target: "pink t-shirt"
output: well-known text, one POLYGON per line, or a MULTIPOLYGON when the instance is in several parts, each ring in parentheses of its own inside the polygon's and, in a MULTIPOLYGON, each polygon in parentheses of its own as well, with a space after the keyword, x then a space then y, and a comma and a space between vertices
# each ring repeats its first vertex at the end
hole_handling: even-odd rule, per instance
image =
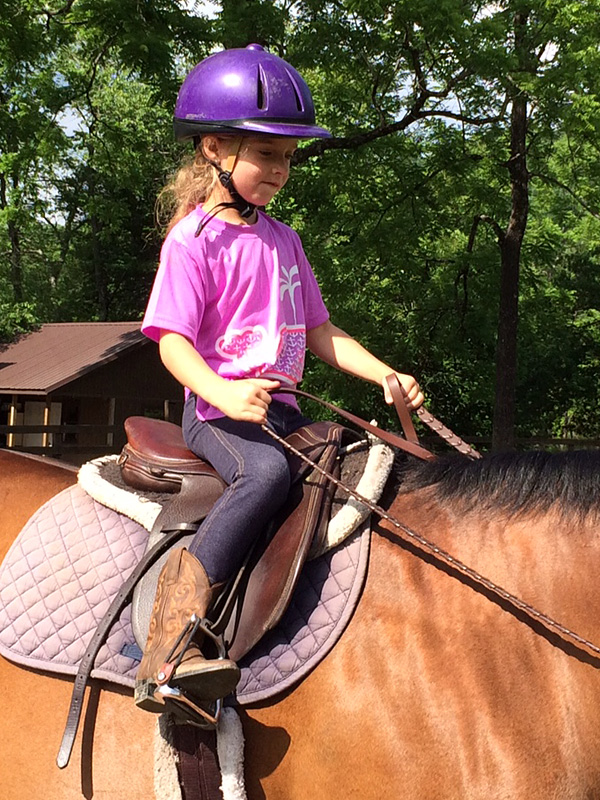
MULTIPOLYGON (((299 236, 289 227, 259 211, 257 223, 250 226, 229 224, 217 217, 210 221, 198 237, 194 234, 205 215, 199 205, 170 231, 162 247, 160 263, 142 325, 142 332, 158 342, 161 330, 178 333, 189 339, 211 368, 222 377, 230 379, 257 377, 278 379, 283 385, 294 386, 302 379, 306 345, 306 331, 325 322, 329 316, 312 270, 304 253, 299 236)), ((200 419, 213 419, 224 414, 198 397, 197 412, 200 419)), ((296 406, 294 397, 283 394, 277 398, 296 406)))

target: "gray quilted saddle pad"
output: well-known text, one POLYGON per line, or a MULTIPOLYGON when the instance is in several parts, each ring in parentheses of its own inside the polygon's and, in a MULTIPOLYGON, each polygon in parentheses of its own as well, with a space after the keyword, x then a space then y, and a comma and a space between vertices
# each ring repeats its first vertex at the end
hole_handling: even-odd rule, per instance
MULTIPOLYGON (((62 492, 37 511, 14 542, 0 568, 0 654, 22 666, 73 676, 96 628, 122 584, 144 553, 149 532, 138 523, 94 500, 77 485, 62 492)), ((362 589, 367 569, 370 531, 365 523, 350 537, 330 551, 306 564, 293 598, 279 626, 267 634, 241 662, 242 677, 236 694, 240 704, 264 701, 295 685, 329 652, 346 627, 362 589)), ((92 676, 132 688, 141 654, 132 635, 129 606, 121 614, 96 660, 92 676)))

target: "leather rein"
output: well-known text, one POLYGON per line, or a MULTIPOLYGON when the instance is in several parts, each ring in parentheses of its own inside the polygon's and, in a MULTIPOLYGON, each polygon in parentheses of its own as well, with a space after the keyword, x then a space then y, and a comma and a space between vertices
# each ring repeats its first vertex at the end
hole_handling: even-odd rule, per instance
MULTIPOLYGON (((358 427, 391 445, 423 460, 432 460, 436 458, 435 454, 420 444, 405 400, 406 394, 396 375, 387 376, 386 380, 398 415, 403 429, 404 437, 393 434, 380 428, 376 424, 367 422, 359 417, 324 400, 299 389, 283 387, 276 390, 273 394, 291 394, 309 399, 317 402, 358 427)), ((415 412, 421 421, 429 427, 449 445, 453 447, 463 454, 473 459, 481 459, 481 454, 454 433, 425 409, 421 407, 415 412)))
MULTIPOLYGON (((561 638, 600 657, 600 647, 581 636, 479 573, 394 517, 382 508, 346 485, 334 475, 327 472, 267 426, 261 425, 264 431, 286 449, 306 463, 341 490, 365 506, 372 512, 392 525, 398 533, 399 538, 409 542, 471 580, 474 584, 492 594, 496 599, 510 604, 535 622, 540 623, 561 638)), ((281 387, 276 393, 287 393, 301 396, 315 401, 383 441, 424 460, 435 460, 437 456, 419 444, 405 400, 406 395, 397 377, 393 374, 387 380, 406 438, 392 434, 330 403, 301 390, 281 387)), ((422 407, 416 412, 420 419, 442 437, 445 441, 470 458, 478 459, 482 456, 422 407)))

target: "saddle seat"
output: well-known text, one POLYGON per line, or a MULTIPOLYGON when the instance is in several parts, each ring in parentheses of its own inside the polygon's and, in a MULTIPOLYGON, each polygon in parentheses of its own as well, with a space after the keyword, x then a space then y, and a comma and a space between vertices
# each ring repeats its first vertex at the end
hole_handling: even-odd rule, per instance
POLYGON ((190 451, 185 444, 180 426, 166 421, 134 415, 125 420, 125 428, 127 442, 122 451, 119 461, 123 478, 128 485, 141 491, 175 493, 180 491, 183 475, 205 476, 208 483, 218 483, 221 487, 221 493, 226 486, 213 467, 190 451))

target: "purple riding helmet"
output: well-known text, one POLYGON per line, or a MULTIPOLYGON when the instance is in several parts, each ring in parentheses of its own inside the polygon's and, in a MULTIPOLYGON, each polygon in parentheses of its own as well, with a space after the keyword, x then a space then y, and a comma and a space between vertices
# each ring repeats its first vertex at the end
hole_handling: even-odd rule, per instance
POLYGON ((293 67, 281 58, 265 51, 261 45, 251 44, 245 48, 224 50, 208 57, 198 64, 186 77, 179 91, 174 114, 174 132, 177 140, 196 139, 207 133, 227 133, 235 135, 256 134, 297 138, 326 138, 331 136, 330 132, 316 125, 314 107, 310 91, 305 81, 293 67))
MULTIPOLYGON (((196 147, 203 134, 230 134, 236 137, 251 135, 278 136, 297 138, 328 138, 331 133, 315 124, 314 106, 309 88, 298 72, 284 60, 267 52, 258 44, 250 44, 246 48, 224 50, 203 60, 186 77, 179 91, 174 114, 174 132, 177 140, 193 140, 196 147)), ((219 164, 210 161, 218 172, 220 183, 231 193, 232 201, 219 203, 199 225, 195 235, 199 236, 212 217, 229 207, 236 208, 243 218, 249 218, 257 207, 239 194, 232 177, 233 167, 224 171, 219 164)))

